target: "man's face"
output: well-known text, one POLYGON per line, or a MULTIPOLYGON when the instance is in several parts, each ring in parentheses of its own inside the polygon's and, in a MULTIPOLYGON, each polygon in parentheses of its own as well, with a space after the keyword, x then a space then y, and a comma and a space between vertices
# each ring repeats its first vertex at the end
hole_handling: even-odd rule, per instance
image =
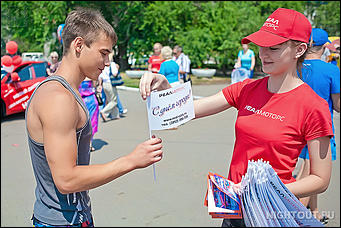
POLYGON ((84 44, 82 50, 80 54, 80 69, 82 74, 91 79, 96 80, 103 70, 105 66, 109 66, 110 64, 109 55, 112 51, 113 41, 102 32, 101 32, 93 43, 88 47, 84 44))
POLYGON ((177 59, 180 55, 180 52, 178 51, 176 50, 178 49, 173 49, 173 57, 174 55, 177 59))
POLYGON ((161 46, 159 45, 154 45, 153 49, 154 53, 154 55, 160 55, 161 53, 161 46))

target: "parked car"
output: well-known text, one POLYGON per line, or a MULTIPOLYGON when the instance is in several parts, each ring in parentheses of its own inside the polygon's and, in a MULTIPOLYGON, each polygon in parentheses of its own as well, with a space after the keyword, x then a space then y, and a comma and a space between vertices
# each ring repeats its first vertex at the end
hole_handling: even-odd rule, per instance
POLYGON ((42 52, 24 52, 26 53, 22 53, 22 60, 23 62, 28 61, 47 61, 47 58, 45 58, 42 52))
POLYGON ((46 69, 50 63, 43 61, 28 61, 22 63, 14 68, 13 73, 4 73, 4 75, 2 70, 1 79, 1 119, 6 116, 17 113, 22 112, 26 109, 27 103, 37 85, 42 81, 46 79, 47 75, 46 69))

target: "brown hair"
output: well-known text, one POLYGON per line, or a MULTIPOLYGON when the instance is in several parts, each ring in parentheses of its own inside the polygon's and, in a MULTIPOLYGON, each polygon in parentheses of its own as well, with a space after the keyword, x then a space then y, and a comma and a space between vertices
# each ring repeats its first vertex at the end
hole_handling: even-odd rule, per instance
MULTIPOLYGON (((298 75, 302 80, 302 74, 303 62, 306 57, 306 56, 308 53, 311 46, 311 42, 310 44, 307 44, 307 49, 303 55, 298 58, 297 65, 297 70, 299 73, 299 75, 298 75)), ((302 43, 303 43, 302 41, 290 40, 291 41, 290 44, 294 47, 295 47, 301 44, 302 43)))
POLYGON ((62 32, 63 48, 63 55, 65 56, 69 49, 72 41, 77 37, 81 37, 85 40, 85 44, 88 48, 94 42, 100 32, 104 32, 107 37, 111 38, 115 45, 117 41, 117 36, 112 26, 109 24, 98 10, 83 8, 79 7, 69 13, 65 21, 65 25, 62 32))

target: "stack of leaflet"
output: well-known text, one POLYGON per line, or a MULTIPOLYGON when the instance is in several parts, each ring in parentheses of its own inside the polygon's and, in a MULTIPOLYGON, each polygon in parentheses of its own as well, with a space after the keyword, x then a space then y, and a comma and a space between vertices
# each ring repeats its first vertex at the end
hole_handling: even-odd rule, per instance
MULTIPOLYGON (((240 192, 233 194, 230 191, 234 192, 232 187, 228 187, 229 193, 219 185, 218 182, 208 181, 208 190, 205 199, 205 204, 209 209, 209 214, 214 218, 239 218, 236 215, 237 207, 233 207, 235 201, 242 210, 242 216, 246 226, 251 227, 257 226, 268 227, 299 227, 303 226, 322 227, 322 223, 317 220, 310 211, 287 189, 269 163, 261 160, 257 161, 249 161, 247 172, 242 178, 240 192), (225 198, 231 198, 228 200, 220 200, 225 198), (235 195, 238 199, 236 200, 235 195)), ((229 186, 233 186, 233 182, 228 182, 229 186)), ((225 182, 226 178, 220 177, 225 182)), ((214 174, 213 177, 219 176, 214 174)))
POLYGON ((208 182, 208 189, 205 198, 205 206, 208 206, 208 211, 212 218, 242 218, 242 213, 241 202, 239 196, 233 191, 233 187, 234 183, 223 177, 217 174, 209 173, 207 180, 208 182))

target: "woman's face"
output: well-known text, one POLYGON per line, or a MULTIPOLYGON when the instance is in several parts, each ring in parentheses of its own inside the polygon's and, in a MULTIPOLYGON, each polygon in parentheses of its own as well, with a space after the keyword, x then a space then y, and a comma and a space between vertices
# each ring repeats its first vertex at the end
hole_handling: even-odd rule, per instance
POLYGON ((248 44, 242 44, 242 47, 244 51, 248 50, 248 44))
POLYGON ((297 61, 300 54, 298 51, 298 46, 294 46, 294 45, 290 43, 292 41, 288 41, 281 44, 269 47, 260 47, 259 52, 259 56, 261 60, 262 64, 262 69, 264 73, 273 75, 282 74, 288 71, 296 68, 297 61))
POLYGON ((53 64, 57 63, 58 61, 58 56, 51 56, 51 60, 53 64))

